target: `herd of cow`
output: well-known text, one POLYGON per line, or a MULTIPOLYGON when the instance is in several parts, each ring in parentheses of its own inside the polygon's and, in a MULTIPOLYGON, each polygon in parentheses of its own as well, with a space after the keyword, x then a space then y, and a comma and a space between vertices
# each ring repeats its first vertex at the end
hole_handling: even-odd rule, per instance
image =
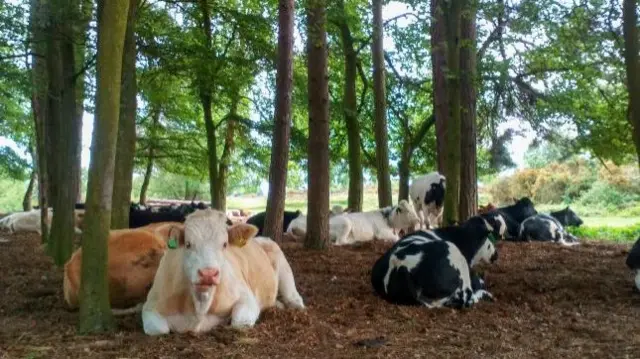
MULTIPOLYGON (((108 270, 110 302, 115 315, 141 311, 144 332, 150 335, 166 334, 170 332, 205 332, 220 324, 229 322, 234 327, 253 326, 263 309, 271 307, 305 308, 304 302, 297 289, 292 269, 277 243, 262 235, 266 213, 262 212, 243 220, 231 219, 247 213, 226 213, 208 208, 203 202, 153 209, 132 205, 130 211, 130 229, 111 230, 108 245, 108 270)), ((548 241, 567 246, 579 245, 579 241, 565 230, 565 226, 581 226, 582 220, 569 208, 547 214, 538 213, 530 199, 524 196, 511 205, 497 208, 490 204, 479 209, 479 214, 457 225, 440 227, 445 191, 445 177, 436 172, 413 179, 409 193, 411 198, 399 201, 397 205, 365 212, 352 212, 336 206, 329 213, 330 240, 337 246, 372 240, 395 242, 371 267, 371 286, 381 298, 396 304, 459 308, 470 307, 481 300, 494 300, 482 278, 474 269, 478 263, 494 263, 498 258, 495 240, 526 241, 548 241)), ((65 301, 70 308, 77 308, 83 251, 79 247, 64 267, 63 293, 65 301)), ((30 224, 39 231, 39 210, 12 214, 1 219, 0 225, 13 232, 23 230, 30 224)), ((307 217, 299 211, 285 211, 282 221, 285 234, 295 240, 305 237, 307 217)), ((627 256, 627 265, 636 272, 635 285, 640 290, 640 238, 627 256)), ((77 225, 81 227, 83 209, 80 204, 77 209, 77 225)))

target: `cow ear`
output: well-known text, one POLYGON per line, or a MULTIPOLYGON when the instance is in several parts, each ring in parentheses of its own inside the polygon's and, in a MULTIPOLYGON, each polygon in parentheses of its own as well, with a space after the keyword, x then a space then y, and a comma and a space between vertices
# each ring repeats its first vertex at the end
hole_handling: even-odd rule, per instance
POLYGON ((172 226, 170 230, 169 231, 168 240, 167 244, 170 249, 173 249, 184 246, 185 241, 184 238, 184 230, 182 227, 176 226, 172 226))
POLYGON ((228 228, 229 244, 240 247, 244 246, 251 238, 255 237, 258 232, 258 228, 254 225, 243 223, 239 223, 228 228))

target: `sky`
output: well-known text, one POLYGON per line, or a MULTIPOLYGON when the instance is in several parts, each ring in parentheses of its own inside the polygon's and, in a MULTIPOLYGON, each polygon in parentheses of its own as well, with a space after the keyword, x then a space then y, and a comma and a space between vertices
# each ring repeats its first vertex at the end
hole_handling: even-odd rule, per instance
MULTIPOLYGON (((498 131, 501 132, 509 128, 514 128, 520 130, 525 136, 515 136, 509 147, 509 149, 514 162, 518 168, 524 168, 524 155, 529 145, 533 140, 535 135, 531 128, 522 124, 516 119, 510 119, 503 123, 498 127, 498 131)), ((93 115, 89 113, 85 112, 83 117, 82 140, 82 168, 88 168, 90 156, 90 147, 93 129, 93 115)), ((411 11, 406 5, 398 2, 392 1, 383 8, 383 21, 411 11)), ((23 154, 24 151, 17 147, 13 141, 4 137, 0 137, 0 146, 8 146, 12 148, 19 154, 23 154)), ((384 36, 384 46, 386 50, 390 50, 394 48, 393 39, 388 36, 384 36)), ((303 49, 300 37, 296 27, 295 42, 295 47, 300 50, 303 49)), ((412 17, 398 19, 398 25, 405 25, 414 20, 412 17)), ((513 171, 514 170, 505 171, 505 174, 513 171)))

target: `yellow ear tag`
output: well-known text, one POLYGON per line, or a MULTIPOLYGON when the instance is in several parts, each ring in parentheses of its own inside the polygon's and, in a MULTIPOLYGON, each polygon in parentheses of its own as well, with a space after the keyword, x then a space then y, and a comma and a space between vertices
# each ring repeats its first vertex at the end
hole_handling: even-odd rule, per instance
POLYGON ((243 236, 241 237, 237 237, 232 240, 231 238, 229 241, 229 243, 234 246, 238 247, 242 247, 246 245, 250 238, 246 238, 243 236))

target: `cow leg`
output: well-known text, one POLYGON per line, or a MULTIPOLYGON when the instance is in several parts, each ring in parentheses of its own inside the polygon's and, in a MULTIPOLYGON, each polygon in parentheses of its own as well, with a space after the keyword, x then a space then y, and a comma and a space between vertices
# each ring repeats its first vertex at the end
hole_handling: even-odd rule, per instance
POLYGON ((142 313, 143 329, 145 334, 153 336, 158 335, 168 334, 170 331, 169 324, 167 320, 155 311, 143 311, 142 313))
POLYGON ((335 245, 344 245, 349 244, 348 239, 352 231, 352 222, 346 217, 341 217, 343 218, 336 217, 333 224, 330 229, 330 233, 331 237, 335 233, 336 240, 335 245))
POLYGON ((302 309, 305 307, 302 299, 296 287, 292 269, 280 247, 274 242, 272 240, 260 238, 255 238, 265 250, 277 274, 278 286, 278 294, 284 303, 276 302, 276 306, 279 308, 286 306, 291 308, 302 309))
POLYGON ((390 229, 386 229, 381 230, 376 236, 377 239, 381 240, 394 242, 398 241, 399 237, 390 229))
POLYGON ((476 303, 482 300, 493 302, 495 300, 492 294, 487 291, 483 289, 479 289, 481 290, 476 290, 473 294, 473 302, 476 303))
POLYGON ((239 301, 233 306, 231 317, 231 326, 238 329, 250 327, 253 327, 259 316, 260 312, 260 308, 254 295, 246 288, 239 301))

